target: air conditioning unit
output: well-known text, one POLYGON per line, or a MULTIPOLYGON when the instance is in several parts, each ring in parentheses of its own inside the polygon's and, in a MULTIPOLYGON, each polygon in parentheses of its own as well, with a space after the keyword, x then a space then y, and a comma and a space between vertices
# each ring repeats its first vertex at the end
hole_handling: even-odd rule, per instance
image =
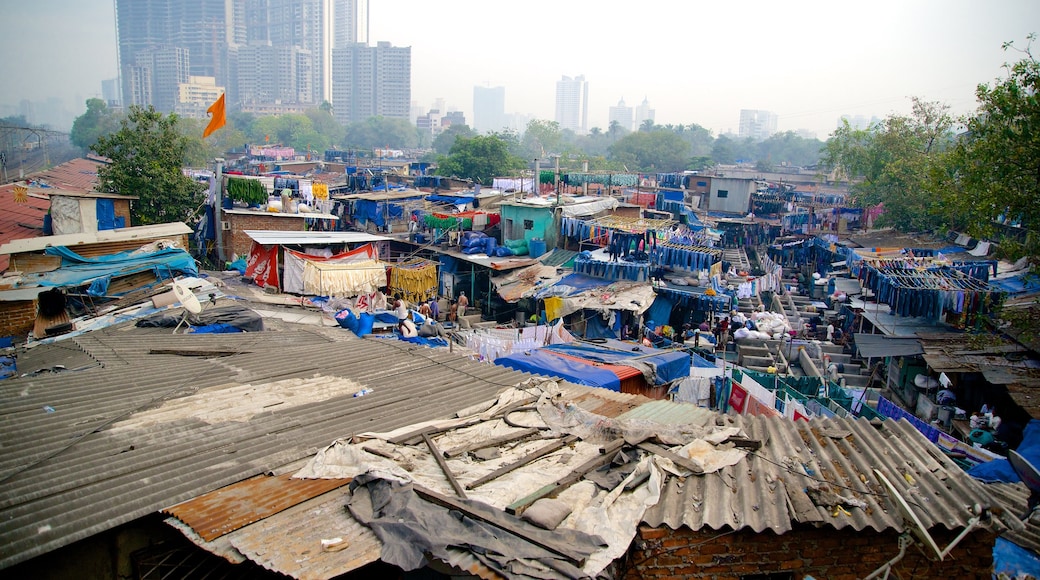
POLYGON ((222 230, 227 231, 231 231, 230 222, 226 221, 223 221, 222 220, 221 225, 222 230))

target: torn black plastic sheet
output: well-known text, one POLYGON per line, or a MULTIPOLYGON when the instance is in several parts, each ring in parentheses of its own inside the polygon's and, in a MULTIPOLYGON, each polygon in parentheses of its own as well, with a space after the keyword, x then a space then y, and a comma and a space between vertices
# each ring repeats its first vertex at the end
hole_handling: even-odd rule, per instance
POLYGON ((420 498, 410 484, 403 484, 366 474, 356 477, 350 485, 352 496, 346 507, 358 521, 371 528, 382 543, 381 560, 407 571, 424 567, 430 557, 447 562, 453 559, 451 548, 467 550, 484 565, 507 578, 587 578, 578 565, 563 556, 507 531, 510 527, 523 529, 525 536, 538 539, 544 544, 566 545, 568 552, 584 558, 607 545, 600 537, 569 529, 542 530, 481 501, 454 499, 481 516, 479 520, 457 510, 447 508, 420 498), (488 522, 501 522, 500 526, 488 522))

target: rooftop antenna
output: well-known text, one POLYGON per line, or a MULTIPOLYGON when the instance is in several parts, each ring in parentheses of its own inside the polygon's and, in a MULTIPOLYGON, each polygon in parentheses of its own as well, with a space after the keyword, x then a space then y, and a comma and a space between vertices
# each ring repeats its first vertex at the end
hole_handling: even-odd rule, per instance
POLYGON ((973 517, 969 519, 968 524, 956 538, 944 549, 940 550, 924 525, 907 502, 887 477, 875 468, 874 473, 885 488, 895 504, 903 519, 904 531, 899 538, 899 553, 868 576, 863 580, 871 580, 879 577, 885 580, 889 577, 892 567, 904 557, 906 550, 915 540, 926 547, 928 552, 935 556, 935 560, 942 561, 952 551, 954 547, 976 528, 981 526, 982 518, 988 516, 979 504, 975 504, 972 509, 973 517))

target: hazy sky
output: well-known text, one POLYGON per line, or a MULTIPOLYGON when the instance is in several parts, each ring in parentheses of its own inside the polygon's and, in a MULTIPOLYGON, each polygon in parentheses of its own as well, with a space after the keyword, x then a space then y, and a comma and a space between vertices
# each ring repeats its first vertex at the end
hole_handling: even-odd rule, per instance
MULTIPOLYGON (((608 108, 623 98, 630 107, 648 99, 660 124, 698 123, 718 133, 737 129, 740 109, 763 109, 777 113, 779 130, 809 129, 824 139, 842 114, 877 116, 909 112, 910 96, 948 103, 956 114, 975 109, 974 86, 1003 76, 1002 64, 1019 60, 1021 55, 1000 49, 1005 40, 1024 46, 1027 33, 1040 32, 1040 0, 929 0, 708 2, 689 0, 626 2, 610 0, 530 0, 523 2, 476 0, 371 0, 370 40, 412 47, 412 99, 426 110, 439 98, 471 119, 473 85, 505 86, 506 111, 553 119, 556 82, 563 76, 584 75, 589 83, 589 125, 607 128, 608 108)), ((41 100, 57 95, 81 113, 84 99, 100 95, 100 80, 116 76, 116 55, 112 0, 0 0, 0 38, 5 56, 0 61, 0 104, 15 105, 22 99, 41 100)))

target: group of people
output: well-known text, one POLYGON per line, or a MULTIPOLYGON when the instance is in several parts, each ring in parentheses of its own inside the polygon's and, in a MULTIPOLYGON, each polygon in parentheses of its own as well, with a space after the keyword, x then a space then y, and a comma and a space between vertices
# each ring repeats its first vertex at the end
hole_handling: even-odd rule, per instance
MULTIPOLYGON (((420 337, 440 336, 444 334, 444 328, 439 325, 440 313, 440 307, 437 296, 419 304, 416 310, 424 319, 423 325, 416 330, 407 301, 399 295, 394 298, 392 309, 397 319, 397 328, 399 333, 407 337, 421 336, 420 337)), ((464 315, 468 306, 468 299, 463 291, 458 299, 452 301, 450 310, 446 316, 447 320, 453 323, 457 321, 458 316, 464 315)))

